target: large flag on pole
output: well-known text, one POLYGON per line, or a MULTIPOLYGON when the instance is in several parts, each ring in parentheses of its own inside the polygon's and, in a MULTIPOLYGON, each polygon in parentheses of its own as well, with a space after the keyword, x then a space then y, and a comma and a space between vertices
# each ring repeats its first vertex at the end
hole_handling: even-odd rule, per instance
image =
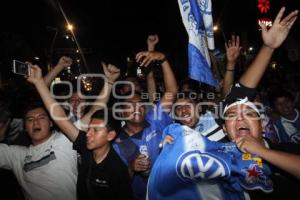
POLYGON ((211 63, 209 55, 208 49, 213 50, 214 49, 213 26, 212 11, 212 7, 211 0, 178 0, 178 2, 183 22, 189 37, 188 51, 189 67, 189 78, 214 86, 218 86, 218 81, 214 77, 211 70, 211 63))

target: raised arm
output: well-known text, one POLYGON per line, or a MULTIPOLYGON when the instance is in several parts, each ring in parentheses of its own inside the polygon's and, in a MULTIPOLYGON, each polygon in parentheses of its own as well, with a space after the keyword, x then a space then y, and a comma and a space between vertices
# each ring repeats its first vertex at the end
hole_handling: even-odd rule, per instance
POLYGON ((147 43, 148 51, 155 51, 155 47, 158 42, 159 42, 159 38, 157 34, 153 35, 149 35, 147 39, 147 43))
POLYGON ((238 57, 239 57, 241 48, 240 45, 240 40, 239 36, 232 35, 232 37, 226 44, 225 42, 226 58, 227 58, 226 63, 226 69, 223 82, 223 86, 222 90, 223 96, 226 96, 228 92, 234 81, 234 72, 238 57))
POLYGON ((67 136, 73 143, 77 137, 79 133, 79 131, 73 124, 70 120, 68 120, 64 110, 63 109, 56 101, 52 96, 42 76, 42 74, 41 70, 37 65, 33 65, 32 67, 31 65, 31 75, 26 79, 30 82, 35 86, 42 99, 45 106, 50 114, 52 118, 58 126, 67 136))
POLYGON ((72 59, 70 57, 62 56, 59 60, 57 64, 44 78, 44 80, 47 86, 49 87, 51 83, 55 78, 63 69, 72 65, 72 59))
POLYGON ((147 80, 147 90, 149 97, 149 102, 153 103, 155 101, 156 85, 156 84, 153 71, 152 71, 148 73, 146 78, 147 80))
POLYGON ((237 139, 236 143, 239 149, 244 152, 246 153, 250 153, 258 155, 258 156, 272 164, 300 178, 300 155, 293 154, 267 149, 263 144, 253 137, 249 135, 243 137, 241 137, 237 139))
POLYGON ((108 64, 102 63, 103 70, 106 78, 104 82, 103 88, 102 88, 100 92, 89 111, 80 119, 81 123, 82 123, 85 125, 89 124, 91 117, 97 110, 102 109, 103 109, 102 105, 106 104, 108 102, 111 92, 114 82, 117 80, 120 74, 120 70, 115 66, 111 64, 108 64))
POLYGON ((261 48, 258 54, 247 70, 240 79, 240 83, 247 87, 252 88, 256 88, 262 77, 266 69, 274 51, 277 48, 281 45, 286 38, 289 33, 292 26, 296 20, 298 14, 298 10, 292 12, 287 16, 283 19, 282 19, 285 9, 284 7, 279 11, 272 26, 268 31, 264 24, 261 25, 262 31, 263 46, 261 48))
MULTIPOLYGON (((156 88, 156 84, 153 71, 151 71, 147 76, 146 78, 147 82, 147 91, 149 95, 149 102, 151 102, 153 103, 155 99, 156 88)), ((155 49, 156 44, 159 42, 159 38, 158 35, 154 34, 156 35, 149 35, 147 39, 147 43, 148 51, 154 51, 155 49)))
POLYGON ((161 103, 166 110, 170 110, 175 99, 177 93, 177 89, 178 89, 176 80, 174 74, 168 61, 163 53, 157 52, 139 52, 136 56, 137 62, 138 62, 142 61, 140 66, 145 66, 147 67, 151 62, 156 61, 160 61, 161 63, 163 73, 165 88, 165 93, 161 99, 161 103))

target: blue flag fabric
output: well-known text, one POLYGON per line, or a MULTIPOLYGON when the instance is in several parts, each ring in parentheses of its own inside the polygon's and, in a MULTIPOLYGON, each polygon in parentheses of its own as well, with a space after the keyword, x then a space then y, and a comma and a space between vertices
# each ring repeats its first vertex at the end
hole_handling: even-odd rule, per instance
POLYGON ((211 5, 211 0, 178 0, 178 2, 182 18, 183 23, 185 27, 189 37, 188 51, 189 67, 189 76, 190 78, 198 81, 203 82, 216 87, 218 85, 218 81, 214 77, 212 73, 210 65, 211 65, 208 49, 214 50, 213 25, 211 5))
POLYGON ((225 143, 213 142, 209 140, 196 131, 188 127, 175 123, 167 127, 164 131, 164 136, 171 135, 174 139, 174 143, 165 145, 153 166, 149 178, 147 195, 149 200, 182 200, 187 199, 191 200, 212 199, 228 199, 232 200, 241 199, 245 199, 244 193, 244 189, 252 190, 259 189, 265 192, 271 192, 273 188, 272 182, 269 177, 271 173, 270 169, 266 164, 262 163, 261 159, 254 155, 248 154, 242 154, 236 147, 235 143, 225 143))

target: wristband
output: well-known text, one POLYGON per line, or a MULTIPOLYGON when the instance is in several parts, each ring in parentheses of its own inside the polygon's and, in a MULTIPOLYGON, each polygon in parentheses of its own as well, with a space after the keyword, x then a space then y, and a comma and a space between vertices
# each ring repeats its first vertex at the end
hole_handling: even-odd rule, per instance
POLYGON ((167 61, 167 56, 166 56, 161 60, 157 60, 156 63, 160 65, 166 61, 167 61))

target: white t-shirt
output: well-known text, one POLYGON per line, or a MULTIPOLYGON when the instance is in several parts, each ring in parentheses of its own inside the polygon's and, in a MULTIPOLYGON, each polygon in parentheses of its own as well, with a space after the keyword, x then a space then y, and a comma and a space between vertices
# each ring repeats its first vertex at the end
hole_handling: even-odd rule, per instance
POLYGON ((0 167, 3 168, 12 170, 22 188, 26 199, 37 200, 71 200, 76 199, 77 166, 77 156, 76 151, 73 150, 71 142, 60 132, 54 132, 46 142, 35 146, 31 145, 28 147, 13 145, 9 146, 5 144, 0 144, 0 167))

